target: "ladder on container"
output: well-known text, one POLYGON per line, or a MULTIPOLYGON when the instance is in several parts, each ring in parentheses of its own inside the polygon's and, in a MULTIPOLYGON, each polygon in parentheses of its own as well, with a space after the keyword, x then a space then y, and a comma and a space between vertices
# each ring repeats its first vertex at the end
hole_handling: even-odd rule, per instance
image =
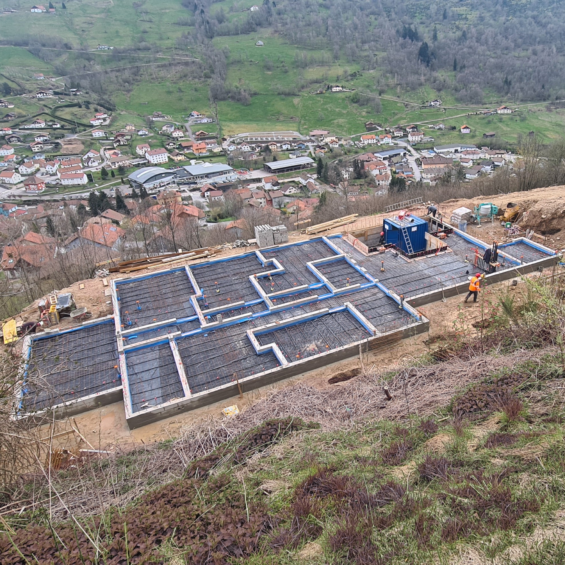
POLYGON ((412 255, 414 253, 412 245, 409 234, 407 228, 403 226, 402 228, 401 226, 401 231, 403 236, 407 251, 408 255, 412 255))
POLYGON ((419 197, 413 199, 390 205, 385 207, 385 212, 389 212, 410 207, 411 206, 423 203, 423 197, 419 197))

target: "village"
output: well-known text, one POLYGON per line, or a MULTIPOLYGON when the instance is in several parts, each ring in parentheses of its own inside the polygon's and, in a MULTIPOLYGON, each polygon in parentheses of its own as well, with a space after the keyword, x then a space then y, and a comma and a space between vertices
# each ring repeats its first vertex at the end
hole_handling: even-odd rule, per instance
MULTIPOLYGON (((330 130, 311 130, 306 136, 294 131, 252 132, 223 137, 205 130, 214 130, 215 119, 192 110, 184 124, 176 123, 159 111, 147 117, 146 128, 127 124, 116 130, 113 114, 99 106, 88 122, 69 134, 69 124, 38 117, 29 121, 19 119, 13 110, 1 117, 0 175, 1 227, 4 234, 2 268, 10 280, 17 279, 25 268, 49 275, 58 255, 71 251, 79 245, 88 245, 97 259, 104 260, 138 252, 162 253, 195 246, 205 230, 214 244, 250 239, 257 224, 286 224, 289 229, 307 228, 315 211, 333 197, 349 206, 362 204, 390 192, 408 192, 411 184, 431 185, 451 177, 464 182, 493 174, 497 169, 519 167, 516 155, 504 150, 478 146, 464 142, 471 129, 463 123, 459 129, 461 142, 435 146, 433 132, 446 128, 443 124, 401 126, 385 128, 372 121, 365 123, 366 132, 351 136, 334 136, 330 130)), ((41 99, 58 96, 50 87, 23 96, 41 99)), ((1 99, 0 108, 14 109, 14 102, 1 99)), ((510 108, 503 106, 491 112, 501 114, 513 113, 510 108)), ((83 93, 73 88, 67 95, 79 98, 83 93)), ((39 73, 34 80, 46 81, 39 73)))

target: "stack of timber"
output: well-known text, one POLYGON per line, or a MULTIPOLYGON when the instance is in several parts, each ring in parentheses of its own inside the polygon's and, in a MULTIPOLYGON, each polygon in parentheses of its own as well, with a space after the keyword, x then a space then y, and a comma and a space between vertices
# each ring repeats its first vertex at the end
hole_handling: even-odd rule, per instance
POLYGON ((340 226, 348 224, 354 221, 358 216, 358 214, 354 214, 334 220, 308 227, 304 231, 304 233, 309 234, 316 234, 321 232, 330 230, 340 226))
POLYGON ((149 257, 121 262, 108 270, 112 273, 128 273, 150 268, 167 267, 176 263, 188 260, 194 260, 212 256, 211 248, 202 248, 186 252, 176 253, 172 253, 151 257, 149 257))

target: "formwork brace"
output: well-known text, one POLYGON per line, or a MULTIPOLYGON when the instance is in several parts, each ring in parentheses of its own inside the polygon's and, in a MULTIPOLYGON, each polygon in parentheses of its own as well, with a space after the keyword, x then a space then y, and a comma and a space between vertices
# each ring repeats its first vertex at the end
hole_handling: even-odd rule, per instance
POLYGON ((169 338, 169 342, 172 352, 183 389, 184 395, 187 398, 191 397, 192 395, 188 381, 184 365, 177 346, 176 339, 171 335, 169 338))

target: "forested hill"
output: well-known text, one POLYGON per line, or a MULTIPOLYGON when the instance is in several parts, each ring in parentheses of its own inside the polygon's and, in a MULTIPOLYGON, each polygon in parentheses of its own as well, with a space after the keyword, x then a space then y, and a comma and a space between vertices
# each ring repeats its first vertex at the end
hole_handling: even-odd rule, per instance
POLYGON ((565 43, 565 3, 552 0, 468 0, 464 1, 386 0, 265 0, 258 10, 241 19, 230 19, 221 4, 197 0, 182 0, 194 27, 189 36, 196 42, 215 37, 248 34, 268 27, 305 51, 296 63, 308 64, 308 50, 325 50, 334 61, 343 56, 350 65, 360 64, 362 70, 383 70, 374 84, 383 91, 389 83, 399 84, 410 90, 427 83, 438 91, 452 90, 460 102, 481 103, 485 94, 490 92, 516 100, 538 101, 565 97, 565 67, 563 58, 565 43))
MULTIPOLYGON (((34 90, 33 73, 41 71, 139 118, 157 109, 180 119, 191 108, 207 113, 216 109, 228 131, 329 127, 340 133, 357 133, 369 118, 390 125, 424 117, 407 113, 408 105, 394 105, 393 100, 421 106, 438 96, 446 107, 534 102, 541 103, 565 99, 565 2, 546 0, 354 0, 163 0, 153 4, 145 0, 60 0, 50 3, 56 11, 46 14, 30 13, 30 8, 11 0, 0 0, 0 63, 0 73, 13 90, 34 90), (341 96, 315 96, 336 83, 355 93, 341 96), (113 48, 100 51, 100 44, 113 48)), ((530 117, 519 127, 510 127, 512 135, 533 130, 554 138, 556 133, 530 117)))

